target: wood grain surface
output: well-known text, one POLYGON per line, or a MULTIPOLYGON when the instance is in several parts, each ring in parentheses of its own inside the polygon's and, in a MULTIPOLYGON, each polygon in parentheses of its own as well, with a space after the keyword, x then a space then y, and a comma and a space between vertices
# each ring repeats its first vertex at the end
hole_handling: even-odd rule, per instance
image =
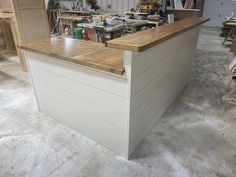
POLYGON ((103 44, 84 41, 80 41, 75 39, 61 37, 55 37, 50 39, 46 39, 26 45, 20 46, 22 49, 38 53, 56 58, 77 64, 78 64, 100 70, 110 72, 116 74, 123 75, 124 71, 123 60, 123 51, 121 50, 106 48, 103 44))
POLYGON ((171 38, 202 24, 210 20, 209 19, 197 18, 187 18, 182 20, 181 20, 172 24, 167 25, 156 28, 155 28, 140 32, 138 32, 134 34, 119 38, 109 41, 106 42, 106 46, 112 48, 127 50, 132 51, 141 52, 151 48, 171 38))
POLYGON ((0 9, 0 19, 8 19, 13 18, 13 13, 8 13, 2 12, 0 9))

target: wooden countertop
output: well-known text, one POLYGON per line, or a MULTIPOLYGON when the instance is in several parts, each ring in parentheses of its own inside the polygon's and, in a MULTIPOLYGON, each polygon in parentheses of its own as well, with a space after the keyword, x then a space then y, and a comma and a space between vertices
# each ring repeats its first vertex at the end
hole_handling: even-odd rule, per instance
POLYGON ((209 21, 209 19, 197 18, 187 18, 174 23, 156 28, 151 29, 126 36, 112 40, 106 42, 106 46, 112 48, 133 51, 138 52, 142 52, 159 44, 169 39, 189 30, 194 27, 198 26, 208 21, 209 21))
POLYGON ((26 45, 19 47, 22 49, 33 52, 53 57, 66 61, 85 66, 104 71, 110 72, 116 74, 123 75, 124 71, 123 60, 123 51, 115 49, 107 48, 103 44, 91 42, 83 41, 75 40, 77 39, 65 38, 60 36, 49 39, 46 39, 26 45))

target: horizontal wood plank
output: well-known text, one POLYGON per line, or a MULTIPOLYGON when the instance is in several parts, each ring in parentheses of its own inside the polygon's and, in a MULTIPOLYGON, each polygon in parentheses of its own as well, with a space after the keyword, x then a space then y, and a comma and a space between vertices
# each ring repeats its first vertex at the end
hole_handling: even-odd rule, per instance
POLYGON ((209 19, 197 18, 187 18, 174 23, 156 28, 151 29, 126 36, 112 40, 106 42, 106 46, 112 48, 120 49, 138 52, 142 52, 151 48, 171 38, 189 30, 206 22, 210 20, 209 19))
POLYGON ((63 77, 67 78, 71 80, 74 80, 86 85, 102 90, 112 94, 120 96, 126 98, 128 98, 128 93, 127 78, 121 78, 120 76, 116 77, 117 75, 113 75, 100 72, 76 65, 72 65, 72 64, 67 62, 63 62, 60 60, 46 56, 30 52, 27 52, 27 56, 29 59, 29 64, 35 68, 41 69, 46 72, 50 72, 63 77))
POLYGON ((177 50, 179 50, 190 41, 194 41, 196 39, 196 35, 199 34, 195 31, 198 31, 198 28, 195 28, 175 37, 170 40, 166 41, 159 45, 158 46, 158 57, 155 53, 156 51, 150 49, 144 52, 138 53, 137 54, 135 57, 135 61, 133 62, 132 69, 133 74, 132 77, 133 78, 137 77, 144 72, 154 65, 159 63, 163 61, 161 60, 165 60, 177 50), (178 45, 176 45, 176 43, 178 40, 178 45), (148 56, 147 54, 148 52, 148 56))
POLYGON ((98 119, 98 121, 103 121, 103 122, 112 126, 119 129, 123 130, 126 128, 127 116, 100 105, 88 100, 82 98, 72 93, 67 92, 58 88, 45 83, 41 82, 37 80, 34 80, 34 84, 37 92, 43 93, 45 95, 51 98, 51 99, 55 99, 69 106, 71 106, 79 110, 84 113, 89 115, 95 119, 98 119))
MULTIPOLYGON (((177 50, 169 56, 168 57, 161 60, 161 57, 160 59, 161 61, 157 63, 152 65, 153 66, 139 75, 132 80, 132 87, 133 85, 132 92, 132 97, 136 95, 145 88, 149 85, 160 76, 162 75, 162 73, 167 71, 167 72, 171 69, 175 68, 176 67, 175 64, 181 61, 182 57, 186 55, 193 46, 195 46, 195 40, 190 41, 186 42, 186 44, 182 46, 183 47, 179 50, 177 50)), ((148 56, 147 54, 146 57, 149 57, 155 60, 155 56, 150 56, 148 52, 148 56)), ((191 58, 188 59, 191 61, 191 58)))
POLYGON ((126 149, 126 132, 122 130, 117 129, 103 122, 96 119, 88 114, 84 113, 77 109, 55 99, 52 99, 46 95, 40 92, 37 92, 40 110, 46 115, 51 117, 69 127, 90 138, 100 144, 123 156, 127 156, 126 149))
MULTIPOLYGON (((127 113, 127 109, 128 99, 123 98, 119 96, 115 95, 88 85, 72 80, 62 76, 57 76, 59 75, 50 72, 46 72, 45 70, 35 68, 35 67, 31 66, 31 73, 33 78, 38 81, 43 82, 54 87, 56 87, 69 93, 71 93, 77 95, 77 96, 108 108, 113 110, 124 115, 128 114, 127 113)), ((60 97, 60 95, 57 96, 60 97)))

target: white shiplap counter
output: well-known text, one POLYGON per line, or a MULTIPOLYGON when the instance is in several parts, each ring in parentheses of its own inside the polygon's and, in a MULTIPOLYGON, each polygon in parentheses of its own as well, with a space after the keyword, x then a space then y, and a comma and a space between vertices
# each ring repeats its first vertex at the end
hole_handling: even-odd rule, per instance
MULTIPOLYGON (((120 75, 63 60, 58 58, 54 55, 49 56, 41 52, 33 51, 26 47, 27 61, 38 104, 39 110, 49 116, 61 122, 69 127, 90 138, 102 145, 124 157, 129 159, 135 150, 147 133, 158 120, 168 107, 172 103, 187 84, 191 74, 192 64, 195 54, 199 31, 199 25, 207 20, 200 20, 179 33, 163 40, 158 44, 150 46, 144 50, 140 52, 132 50, 124 50, 122 61, 125 71, 123 75, 120 75)), ((177 21, 177 27, 182 28, 178 23, 177 21)))

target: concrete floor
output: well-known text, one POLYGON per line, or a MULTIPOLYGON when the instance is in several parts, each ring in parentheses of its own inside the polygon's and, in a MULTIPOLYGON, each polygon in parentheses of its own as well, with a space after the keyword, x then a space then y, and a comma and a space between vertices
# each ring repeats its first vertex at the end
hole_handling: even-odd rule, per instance
POLYGON ((221 45, 223 39, 218 37, 220 32, 208 29, 202 29, 197 52, 197 58, 194 64, 193 74, 189 85, 162 117, 147 136, 134 155, 131 161, 127 161, 92 141, 84 137, 55 121, 38 112, 37 109, 33 91, 29 80, 28 74, 21 72, 19 66, 13 56, 10 61, 0 62, 0 177, 44 177, 48 176, 53 177, 236 177, 236 94, 235 83, 231 82, 231 75, 226 69, 233 57, 228 54, 228 48, 221 45))

